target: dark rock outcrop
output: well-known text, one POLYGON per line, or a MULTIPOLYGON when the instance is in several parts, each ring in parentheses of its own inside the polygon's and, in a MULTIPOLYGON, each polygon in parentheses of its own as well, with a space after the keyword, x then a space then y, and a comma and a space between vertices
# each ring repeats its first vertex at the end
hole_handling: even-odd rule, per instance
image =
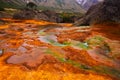
POLYGON ((41 20, 53 22, 61 22, 61 19, 58 14, 53 11, 48 11, 50 10, 43 11, 41 12, 37 10, 28 9, 25 9, 21 10, 21 11, 14 14, 13 17, 15 19, 20 19, 25 20, 30 19, 41 20))
POLYGON ((13 17, 15 19, 31 19, 35 18, 36 12, 32 10, 29 10, 25 9, 21 11, 14 14, 13 17))
POLYGON ((106 0, 103 2, 101 2, 97 4, 90 7, 90 8, 84 16, 79 20, 74 23, 74 24, 78 26, 82 25, 97 24, 108 22, 111 22, 120 23, 120 0, 106 0))

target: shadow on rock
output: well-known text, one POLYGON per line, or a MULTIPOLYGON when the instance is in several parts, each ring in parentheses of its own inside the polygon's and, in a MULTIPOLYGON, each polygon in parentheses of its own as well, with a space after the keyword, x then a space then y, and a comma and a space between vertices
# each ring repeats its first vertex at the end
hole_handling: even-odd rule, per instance
POLYGON ((95 24, 99 24, 105 22, 103 23, 108 22, 115 22, 120 23, 120 10, 119 12, 120 8, 120 4, 119 6, 120 2, 120 1, 116 0, 106 0, 104 1, 99 3, 90 7, 90 8, 84 16, 79 20, 74 23, 74 25, 80 26, 81 25, 86 25, 90 24, 88 25, 95 24))

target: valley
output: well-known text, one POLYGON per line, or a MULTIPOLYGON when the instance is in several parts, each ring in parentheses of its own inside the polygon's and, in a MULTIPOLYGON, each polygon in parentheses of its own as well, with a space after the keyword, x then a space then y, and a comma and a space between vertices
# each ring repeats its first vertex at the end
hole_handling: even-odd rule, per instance
MULTIPOLYGON (((6 25, 0 25, 0 57, 0 80, 6 79, 7 80, 11 80, 15 79, 20 80, 22 79, 27 80, 29 79, 34 80, 61 80, 59 79, 68 80, 76 80, 74 79, 80 80, 85 79, 85 80, 89 79, 94 80, 94 79, 99 80, 119 80, 120 76, 119 77, 120 71, 120 63, 119 65, 120 57, 119 49, 120 47, 119 43, 120 43, 119 39, 115 38, 110 35, 110 37, 114 39, 113 40, 109 39, 108 35, 107 32, 103 33, 100 29, 83 26, 84 27, 73 27, 72 24, 60 23, 54 23, 43 21, 29 20, 19 21, 21 20, 7 19, 2 19, 7 21, 6 25)), ((117 37, 119 38, 119 34, 117 37)), ((96 26, 98 25, 93 25, 96 26)))
POLYGON ((120 1, 116 0, 76 0, 19 0, 0 0, 0 7, 0 80, 120 80, 120 11, 119 13, 120 5, 120 1))

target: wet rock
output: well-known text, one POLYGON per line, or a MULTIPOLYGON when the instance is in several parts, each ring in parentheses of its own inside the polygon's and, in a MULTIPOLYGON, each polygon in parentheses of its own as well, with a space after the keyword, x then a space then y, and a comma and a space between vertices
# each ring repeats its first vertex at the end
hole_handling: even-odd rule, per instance
POLYGON ((92 6, 90 8, 84 16, 79 20, 74 23, 74 24, 79 26, 80 25, 96 24, 108 22, 115 22, 120 23, 120 10, 119 12, 120 8, 120 4, 119 6, 120 2, 120 1, 116 0, 105 0, 105 1, 92 6))

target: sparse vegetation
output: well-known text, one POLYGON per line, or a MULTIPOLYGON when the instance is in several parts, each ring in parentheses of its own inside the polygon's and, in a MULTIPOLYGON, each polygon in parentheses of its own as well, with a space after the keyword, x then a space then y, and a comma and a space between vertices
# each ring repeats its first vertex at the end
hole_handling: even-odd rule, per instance
POLYGON ((65 23, 72 23, 76 20, 80 18, 83 14, 77 13, 64 12, 62 13, 60 13, 60 15, 63 20, 62 22, 65 23))
POLYGON ((104 40, 101 36, 95 36, 91 38, 86 40, 86 41, 89 45, 98 46, 96 45, 101 45, 106 42, 104 40))

